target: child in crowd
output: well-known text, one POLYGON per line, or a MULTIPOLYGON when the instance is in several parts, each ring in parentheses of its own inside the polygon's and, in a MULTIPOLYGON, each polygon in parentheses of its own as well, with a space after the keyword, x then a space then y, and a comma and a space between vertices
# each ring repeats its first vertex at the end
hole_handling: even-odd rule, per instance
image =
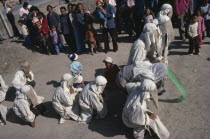
POLYGON ((151 23, 153 20, 153 16, 151 11, 148 7, 145 11, 145 14, 142 21, 143 22, 146 24, 147 23, 151 23))
POLYGON ((28 29, 26 25, 24 25, 24 21, 20 20, 18 22, 20 26, 21 31, 23 36, 25 45, 27 46, 31 46, 32 44, 32 43, 29 37, 29 33, 28 29))
POLYGON ((208 38, 210 35, 210 4, 208 4, 208 0, 203 0, 202 3, 201 8, 201 12, 203 17, 205 21, 206 30, 208 38))
POLYGON ((197 55, 201 54, 199 52, 198 35, 198 17, 195 15, 193 15, 191 19, 191 23, 188 28, 189 44, 189 55, 192 56, 194 51, 195 48, 195 54, 197 55))
POLYGON ((92 56, 94 52, 97 53, 96 39, 97 33, 95 29, 93 28, 91 24, 88 24, 87 26, 86 37, 86 41, 88 45, 89 46, 90 46, 91 54, 92 56))
POLYGON ((199 10, 197 10, 196 13, 198 17, 198 34, 199 48, 201 48, 203 43, 202 42, 202 35, 205 30, 205 24, 204 19, 201 15, 201 11, 199 10))
POLYGON ((73 54, 69 54, 68 58, 73 62, 70 64, 70 69, 72 73, 72 74, 74 77, 79 76, 83 75, 82 74, 82 71, 83 67, 81 63, 77 61, 78 57, 78 55, 74 53, 73 54))
POLYGON ((103 6, 103 3, 99 0, 96 1, 97 10, 96 10, 100 20, 103 22, 102 26, 103 28, 107 28, 107 19, 105 18, 106 10, 104 10, 102 6, 103 6))
POLYGON ((59 36, 57 31, 56 26, 53 25, 51 28, 50 33, 50 35, 52 39, 50 40, 52 40, 52 44, 54 45, 55 50, 58 56, 60 53, 61 48, 62 50, 62 44, 60 42, 59 36))

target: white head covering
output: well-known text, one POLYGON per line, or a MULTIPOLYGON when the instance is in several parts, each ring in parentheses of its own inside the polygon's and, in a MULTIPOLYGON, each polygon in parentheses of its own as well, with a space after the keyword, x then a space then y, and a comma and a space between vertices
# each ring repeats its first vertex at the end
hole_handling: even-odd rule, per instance
POLYGON ((75 81, 73 82, 78 83, 82 83, 83 79, 83 78, 80 74, 79 76, 75 76, 75 81))
POLYGON ((167 72, 167 68, 166 64, 159 62, 160 63, 150 64, 149 62, 143 61, 145 62, 139 62, 133 70, 134 78, 139 76, 140 75, 144 77, 145 78, 151 79, 152 80, 156 83, 163 79, 166 76, 167 72))
POLYGON ((156 19, 153 19, 152 23, 153 23, 157 26, 159 23, 158 19, 154 18, 156 19))
POLYGON ((140 39, 143 40, 144 44, 145 42, 145 47, 147 51, 150 51, 150 47, 152 43, 153 45, 155 42, 155 36, 153 32, 157 30, 158 29, 156 25, 157 24, 152 23, 149 23, 145 24, 142 34, 140 35, 140 39))
POLYGON ((106 57, 103 61, 103 62, 112 63, 113 63, 113 59, 110 57, 106 57))
POLYGON ((99 86, 105 86, 107 83, 107 81, 105 77, 101 76, 97 76, 95 80, 96 85, 99 86))
POLYGON ((144 91, 149 91, 147 92, 152 91, 153 91, 157 89, 156 84, 154 83, 155 82, 150 79, 144 79, 144 80, 141 84, 140 88, 144 91))
POLYGON ((145 24, 145 25, 143 29, 144 34, 145 33, 148 32, 152 32, 157 29, 157 26, 153 23, 149 23, 145 24))
POLYGON ((171 5, 169 4, 163 4, 161 8, 161 10, 159 14, 160 16, 164 15, 168 15, 169 18, 171 18, 173 14, 173 9, 171 5))
POLYGON ((68 73, 65 73, 62 77, 61 82, 61 86, 64 88, 71 86, 73 86, 74 82, 74 79, 72 75, 68 73))
POLYGON ((158 18, 159 24, 163 24, 171 19, 167 16, 165 15, 163 16, 161 16, 158 18))

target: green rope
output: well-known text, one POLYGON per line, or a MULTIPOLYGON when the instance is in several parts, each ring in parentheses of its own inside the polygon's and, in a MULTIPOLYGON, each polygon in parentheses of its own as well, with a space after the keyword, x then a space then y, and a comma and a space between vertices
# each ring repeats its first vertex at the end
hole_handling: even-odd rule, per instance
POLYGON ((170 78, 173 83, 178 89, 181 94, 182 95, 178 98, 180 101, 184 101, 185 100, 186 92, 186 91, 183 85, 177 77, 172 70, 168 67, 168 71, 167 74, 169 78, 170 78))

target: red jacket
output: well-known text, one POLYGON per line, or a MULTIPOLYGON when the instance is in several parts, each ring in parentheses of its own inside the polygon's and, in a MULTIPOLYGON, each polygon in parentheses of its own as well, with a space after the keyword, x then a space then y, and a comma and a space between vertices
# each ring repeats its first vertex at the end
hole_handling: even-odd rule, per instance
POLYGON ((48 22, 47 18, 43 18, 42 21, 40 30, 40 34, 44 34, 45 35, 49 34, 50 30, 49 29, 48 22))
POLYGON ((104 71, 104 75, 107 80, 106 88, 117 88, 116 84, 115 80, 116 82, 116 79, 117 75, 120 70, 117 65, 112 64, 110 68, 105 68, 104 71))
POLYGON ((177 16, 179 16, 185 13, 189 7, 190 0, 174 0, 175 14, 177 16))

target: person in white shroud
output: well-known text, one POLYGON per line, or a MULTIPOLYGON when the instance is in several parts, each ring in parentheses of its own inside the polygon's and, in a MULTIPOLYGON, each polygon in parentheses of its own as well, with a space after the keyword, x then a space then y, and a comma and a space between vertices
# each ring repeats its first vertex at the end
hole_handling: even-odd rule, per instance
POLYGON ((107 80, 102 76, 97 76, 94 81, 86 85, 82 92, 80 93, 79 98, 79 103, 81 110, 80 119, 78 120, 81 124, 82 123, 88 124, 92 120, 94 115, 96 119, 103 118, 107 115, 107 106, 103 98, 103 92, 107 83, 107 80))
POLYGON ((31 70, 30 65, 28 61, 25 61, 21 63, 20 68, 15 74, 15 76, 12 82, 13 87, 16 88, 17 92, 25 85, 30 85, 34 88, 36 84, 35 80, 34 79, 34 75, 32 71, 31 70))
POLYGON ((40 96, 38 96, 34 89, 29 85, 25 85, 19 90, 17 90, 16 97, 14 101, 13 111, 14 111, 16 115, 26 122, 28 122, 30 126, 34 128, 35 126, 35 118, 40 114, 44 114, 42 113, 46 110, 45 109, 42 103, 44 99, 44 97, 40 96))
POLYGON ((151 136, 153 136, 151 130, 153 131, 158 138, 163 139, 168 139, 170 135, 169 131, 167 129, 160 120, 157 114, 158 110, 158 105, 157 101, 158 101, 157 97, 157 93, 156 89, 157 89, 155 82, 150 79, 144 79, 144 81, 140 83, 141 82, 135 83, 128 83, 126 87, 129 94, 125 105, 123 111, 122 118, 123 122, 127 127, 132 128, 133 128, 133 135, 135 139, 144 139, 144 135, 146 130, 148 131, 151 136))
POLYGON ((5 126, 6 124, 6 119, 7 111, 8 111, 7 107, 2 104, 2 103, 5 99, 8 88, 8 87, 5 83, 1 75, 0 76, 0 125, 4 124, 5 126))
POLYGON ((66 122, 66 120, 72 119, 76 121, 78 120, 79 116, 79 109, 80 111, 78 99, 79 98, 79 94, 82 90, 82 88, 74 88, 73 86, 74 82, 74 78, 71 74, 67 73, 65 73, 62 77, 61 81, 61 85, 57 88, 53 96, 52 101, 53 107, 55 110, 60 116, 59 124, 62 124, 66 122))

